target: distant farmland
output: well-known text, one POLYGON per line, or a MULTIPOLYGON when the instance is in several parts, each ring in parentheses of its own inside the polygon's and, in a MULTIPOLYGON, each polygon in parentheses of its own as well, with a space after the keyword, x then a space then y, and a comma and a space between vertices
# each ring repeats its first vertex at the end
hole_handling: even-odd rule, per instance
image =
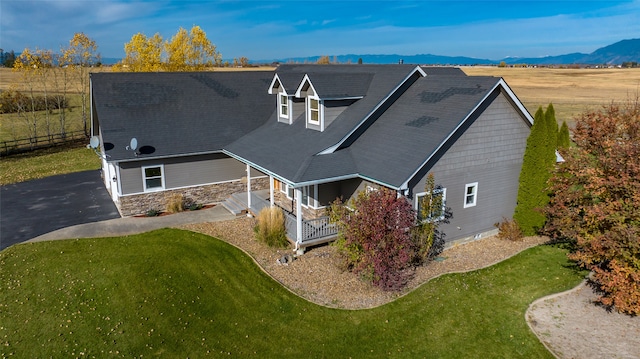
MULTIPOLYGON (((621 102, 640 95, 640 68, 628 69, 570 69, 548 68, 516 68, 488 66, 461 67, 469 75, 483 75, 503 77, 532 115, 539 106, 546 107, 549 103, 553 103, 556 111, 556 117, 559 122, 566 120, 572 124, 574 117, 588 109, 593 109, 612 102, 621 102)), ((26 91, 25 87, 20 82, 20 74, 6 68, 0 68, 0 90, 7 90, 11 88, 26 91)), ((74 82, 69 85, 70 93, 77 93, 78 85, 74 82)), ((110 71, 110 67, 93 68, 92 72, 105 72, 110 71)), ((214 71, 233 71, 238 69, 228 68, 215 68, 214 71)), ((5 127, 1 137, 9 137, 5 127)), ((269 70, 274 68, 263 68, 258 70, 269 70)), ((251 70, 257 68, 248 68, 240 70, 251 70)), ((77 106, 76 102, 71 106, 77 106)))
POLYGON ((635 99, 640 93, 640 68, 626 69, 613 68, 609 69, 572 69, 538 68, 506 68, 482 66, 462 67, 463 71, 469 75, 483 75, 503 77, 529 111, 533 115, 539 106, 546 107, 549 103, 553 103, 556 114, 556 118, 560 123, 564 120, 571 124, 574 117, 589 109, 594 109, 612 102, 622 102, 628 99, 635 99))

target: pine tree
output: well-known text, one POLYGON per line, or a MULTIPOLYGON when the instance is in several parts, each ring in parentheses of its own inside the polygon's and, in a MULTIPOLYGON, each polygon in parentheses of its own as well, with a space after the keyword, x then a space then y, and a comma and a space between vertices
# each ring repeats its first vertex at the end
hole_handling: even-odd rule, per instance
POLYGON ((565 120, 563 122, 559 131, 557 141, 557 145, 558 149, 566 149, 570 147, 570 136, 568 126, 565 120))
MULTIPOLYGON (((547 182, 551 175, 551 166, 554 164, 549 161, 550 148, 556 148, 554 140, 553 146, 549 146, 549 135, 551 132, 548 128, 547 124, 549 123, 541 106, 534 115, 534 122, 527 140, 526 148, 524 154, 522 169, 520 174, 517 204, 515 209, 514 218, 521 228, 524 235, 530 236, 535 234, 545 223, 546 217, 541 211, 537 210, 542 208, 548 203, 549 199, 547 191, 547 182)), ((555 159, 555 149, 553 155, 555 159)))

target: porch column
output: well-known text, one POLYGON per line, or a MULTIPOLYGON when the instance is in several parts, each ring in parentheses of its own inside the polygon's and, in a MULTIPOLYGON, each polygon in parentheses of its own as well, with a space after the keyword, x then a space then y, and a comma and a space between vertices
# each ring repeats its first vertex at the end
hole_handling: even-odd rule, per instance
POLYGON ((273 207, 274 205, 274 179, 272 175, 269 176, 270 195, 270 207, 273 207))
POLYGON ((295 189, 296 211, 296 249, 302 241, 302 205, 301 207, 302 199, 302 188, 300 187, 295 189))
POLYGON ((247 172, 247 204, 249 210, 251 207, 251 182, 250 171, 251 169, 249 165, 247 164, 246 170, 247 172))

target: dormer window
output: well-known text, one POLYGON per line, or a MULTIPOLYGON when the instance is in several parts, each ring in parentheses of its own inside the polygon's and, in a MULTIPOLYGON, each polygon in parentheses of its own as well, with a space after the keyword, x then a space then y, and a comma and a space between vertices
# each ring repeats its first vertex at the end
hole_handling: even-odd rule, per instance
POLYGON ((289 110, 289 99, 287 95, 285 94, 280 93, 278 97, 279 101, 278 102, 279 112, 279 116, 282 118, 288 119, 290 111, 289 110))
POLYGON ((310 97, 312 96, 308 97, 307 119, 309 124, 316 125, 320 125, 320 102, 318 98, 316 97, 310 97))

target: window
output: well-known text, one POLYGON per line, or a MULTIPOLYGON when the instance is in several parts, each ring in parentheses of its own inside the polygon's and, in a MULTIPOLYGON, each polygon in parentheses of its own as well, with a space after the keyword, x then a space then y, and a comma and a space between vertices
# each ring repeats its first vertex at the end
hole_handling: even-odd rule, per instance
POLYGON ((476 205, 477 199, 477 195, 478 183, 476 182, 474 183, 466 184, 465 187, 464 208, 472 207, 476 205))
POLYGON ((280 117, 285 118, 289 118, 289 100, 287 95, 282 93, 278 95, 279 101, 279 113, 280 117))
MULTIPOLYGON (((315 190, 315 187, 306 186, 301 188, 302 190, 302 197, 301 204, 304 206, 309 207, 313 207, 314 206, 314 202, 312 194, 310 192, 312 189, 315 190)), ((287 184, 287 197, 290 199, 295 199, 295 189, 287 184)))
POLYGON ((151 191, 160 190, 164 189, 163 166, 159 165, 155 166, 142 167, 143 179, 144 191, 151 191))
POLYGON ((308 100, 308 112, 307 110, 308 121, 310 124, 319 125, 320 123, 320 114, 319 99, 317 98, 309 97, 308 100))
POLYGON ((427 192, 419 193, 415 195, 415 203, 414 205, 417 212, 418 220, 422 221, 443 220, 445 215, 446 197, 446 188, 441 188, 436 190, 435 190, 433 195, 427 192), (425 217, 422 212, 422 207, 426 199, 431 199, 433 204, 434 209, 425 217))
POLYGON ((282 191, 286 193, 287 197, 290 199, 294 199, 295 197, 295 192, 294 188, 290 186, 288 184, 282 187, 282 191))
POLYGON ((302 188, 302 202, 301 202, 303 206, 309 206, 309 203, 311 199, 311 196, 309 196, 309 188, 310 187, 306 186, 302 188))

